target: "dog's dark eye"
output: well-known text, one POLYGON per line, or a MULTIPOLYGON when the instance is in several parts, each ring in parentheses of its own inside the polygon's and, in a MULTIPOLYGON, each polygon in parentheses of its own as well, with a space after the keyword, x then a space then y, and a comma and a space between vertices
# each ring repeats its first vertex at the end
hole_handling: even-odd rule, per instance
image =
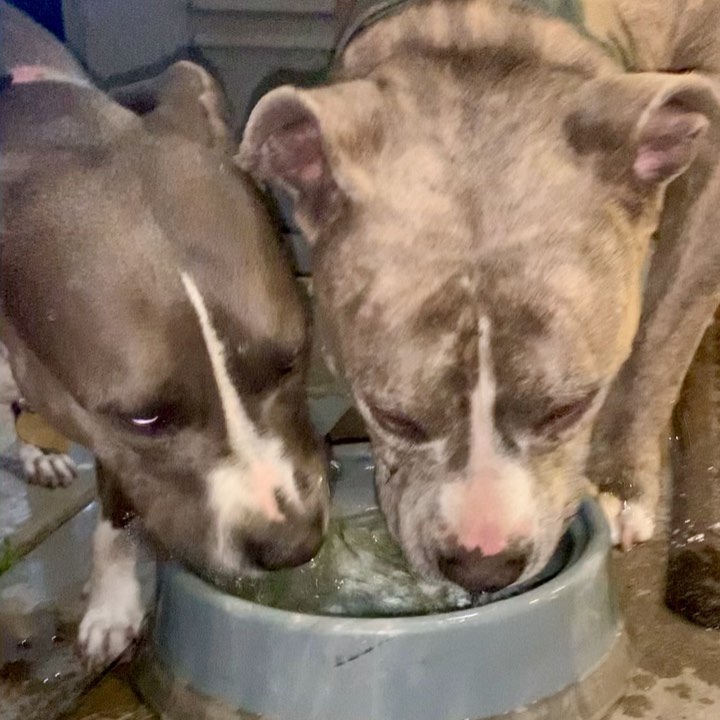
POLYGON ((575 401, 556 406, 548 413, 536 424, 534 429, 538 433, 555 435, 569 429, 581 419, 590 408, 594 399, 597 395, 597 391, 592 391, 583 397, 575 401))
POLYGON ((122 415, 121 419, 124 425, 129 429, 138 434, 151 437, 166 433, 178 427, 180 423, 180 416, 178 412, 171 408, 156 408, 151 410, 145 410, 126 415, 122 415))
POLYGON ((143 430, 150 429, 156 427, 160 424, 160 416, 156 415, 153 417, 144 417, 130 418, 131 424, 137 428, 143 430))
POLYGON ((281 365, 279 369, 279 375, 282 379, 292 375, 296 371, 298 367, 298 363, 296 359, 290 361, 281 365))
POLYGON ((404 439, 417 443, 426 442, 428 439, 428 433, 421 425, 403 413, 395 410, 386 410, 370 404, 367 406, 378 424, 382 429, 391 434, 400 436, 404 439))
POLYGON ((284 379, 294 375, 297 370, 301 367, 302 353, 301 349, 293 352, 284 352, 276 359, 275 366, 277 373, 277 377, 284 379))

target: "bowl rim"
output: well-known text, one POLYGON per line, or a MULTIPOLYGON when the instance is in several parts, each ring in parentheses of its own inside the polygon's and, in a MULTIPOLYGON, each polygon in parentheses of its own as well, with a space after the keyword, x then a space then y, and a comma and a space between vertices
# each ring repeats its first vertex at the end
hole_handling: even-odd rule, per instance
MULTIPOLYGON (((588 529, 585 546, 578 555, 554 577, 525 592, 480 606, 422 615, 375 617, 312 614, 266 606, 229 594, 174 562, 163 564, 161 574, 169 573, 173 585, 181 584, 186 592, 200 599, 203 604, 213 606, 238 619, 251 619, 254 624, 281 625, 291 631, 311 630, 314 634, 352 629, 353 633, 383 633, 400 634, 433 630, 441 630, 447 626, 473 621, 480 622, 497 622, 513 617, 517 617, 536 605, 555 601, 558 597, 583 585, 589 573, 595 575, 598 563, 605 563, 610 546, 610 532, 601 509, 592 497, 584 497, 577 512, 588 529)), ((162 593, 165 583, 158 583, 158 593, 162 593)))

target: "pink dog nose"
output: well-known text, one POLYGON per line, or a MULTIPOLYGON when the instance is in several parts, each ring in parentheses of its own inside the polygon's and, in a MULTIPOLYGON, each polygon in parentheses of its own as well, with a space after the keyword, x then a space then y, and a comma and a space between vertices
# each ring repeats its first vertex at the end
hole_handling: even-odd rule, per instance
POLYGON ((516 489, 512 485, 512 475, 508 478, 493 468, 480 468, 472 481, 458 484, 446 495, 449 499, 445 506, 449 529, 458 546, 468 551, 480 550, 484 556, 496 555, 504 551, 509 545, 528 541, 533 537, 532 504, 525 496, 521 484, 516 489))
POLYGON ((458 544, 469 552, 476 549, 481 551, 483 555, 488 556, 496 555, 504 551, 508 544, 508 536, 506 531, 499 523, 491 521, 472 523, 474 522, 463 523, 464 527, 459 528, 458 537, 458 544))
POLYGON ((458 548, 452 553, 439 559, 439 569, 449 580, 459 585, 470 592, 495 592, 507 587, 518 580, 527 566, 528 554, 522 548, 510 549, 494 555, 486 556, 478 549, 469 551, 463 548, 458 548))

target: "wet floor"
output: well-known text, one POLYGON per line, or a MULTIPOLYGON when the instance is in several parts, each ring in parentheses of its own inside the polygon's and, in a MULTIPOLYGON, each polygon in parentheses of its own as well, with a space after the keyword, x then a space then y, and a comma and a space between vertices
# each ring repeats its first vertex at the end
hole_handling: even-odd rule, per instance
MULTIPOLYGON (((701 628, 685 621, 665 608, 662 598, 665 546, 662 540, 656 540, 625 555, 616 554, 614 564, 617 572, 618 584, 630 632, 636 649, 638 669, 630 679, 627 694, 606 720, 717 720, 720 716, 720 632, 701 628)), ((62 720, 148 720, 156 718, 138 699, 130 688, 123 672, 109 677, 87 695, 76 710, 62 720)), ((549 720, 574 720, 570 718, 552 718, 549 720)))
MULTIPOLYGON (((4 450, 0 452, 0 542, 5 548, 11 547, 18 556, 26 554, 60 526, 87 505, 94 496, 95 484, 91 456, 76 445, 70 453, 81 468, 78 478, 68 488, 60 488, 50 491, 44 488, 27 484, 22 477, 22 467, 13 442, 8 442, 4 450)), ((3 434, 7 438, 8 434, 6 429, 3 434)))
POLYGON ((720 631, 703 628, 688 622, 668 609, 663 603, 666 556, 666 544, 661 538, 636 548, 625 556, 618 553, 615 564, 621 600, 629 630, 636 652, 638 669, 631 680, 625 698, 611 715, 609 720, 623 720, 639 718, 643 720, 718 720, 720 716, 720 631))
POLYGON ((62 718, 62 720, 156 720, 157 716, 144 706, 132 690, 123 672, 116 672, 105 678, 95 687, 85 695, 76 709, 62 718))
MULTIPOLYGON (((12 661, 0 663, 0 719, 7 720, 117 720, 148 720, 154 717, 131 690, 123 669, 100 680, 82 669, 72 649, 73 623, 78 621, 82 608, 80 591, 88 570, 94 511, 91 507, 51 532, 82 505, 92 486, 91 472, 73 492, 28 489, 20 479, 18 463, 11 450, 0 455, 0 538, 23 539, 25 549, 41 544, 0 579, 0 637, 8 642, 0 650, 14 653, 12 661), (26 662, 22 653, 42 652, 44 642, 50 649, 42 662, 26 662), (28 632, 41 640, 35 647, 19 645, 28 632), (23 605, 24 611, 13 616, 13 603, 23 605), (19 626, 31 619, 31 632, 19 626)), ((636 651, 638 669, 629 680, 627 694, 606 720, 717 720, 720 716, 720 632, 693 625, 666 609, 663 600, 667 542, 661 537, 625 555, 616 553, 614 563, 621 600, 636 651)), ((356 416, 347 413, 347 403, 340 392, 326 386, 327 377, 318 377, 315 401, 324 419, 323 433, 332 428, 338 439, 354 439, 363 433, 356 416)), ((576 720, 572 718, 544 718, 548 720, 576 720)))

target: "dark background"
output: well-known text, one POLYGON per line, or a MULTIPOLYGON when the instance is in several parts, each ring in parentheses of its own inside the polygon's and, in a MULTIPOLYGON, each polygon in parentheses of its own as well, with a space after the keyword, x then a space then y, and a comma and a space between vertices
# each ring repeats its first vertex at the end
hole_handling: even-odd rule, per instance
POLYGON ((13 5, 27 13, 51 32, 62 41, 64 38, 64 31, 62 17, 62 0, 8 0, 9 4, 13 5))

